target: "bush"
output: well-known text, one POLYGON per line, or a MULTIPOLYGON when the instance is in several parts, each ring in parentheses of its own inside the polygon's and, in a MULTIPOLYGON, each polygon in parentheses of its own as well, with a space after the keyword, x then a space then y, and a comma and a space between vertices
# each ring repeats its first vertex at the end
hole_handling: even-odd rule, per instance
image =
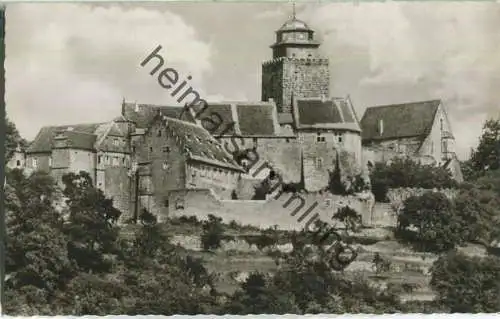
POLYGON ((407 199, 404 203, 404 207, 401 213, 398 217, 398 226, 395 233, 396 238, 412 244, 415 249, 424 251, 439 252, 445 251, 465 243, 464 226, 454 211, 452 203, 443 193, 428 192, 421 196, 414 196, 407 199))
POLYGON ((377 201, 382 202, 387 202, 386 193, 391 188, 397 188, 402 187, 431 189, 435 188, 439 189, 456 187, 457 183, 453 179, 450 171, 445 168, 432 165, 424 165, 414 161, 409 158, 404 159, 394 159, 390 164, 378 163, 372 169, 370 176, 372 187, 372 191, 377 201))
POLYGON ((453 312, 466 312, 470 313, 491 312, 500 312, 500 306, 499 299, 500 293, 500 259, 493 257, 484 258, 472 257, 468 257, 455 251, 441 257, 433 264, 432 270, 431 286, 437 293, 439 303, 448 307, 453 312))
POLYGON ((201 236, 201 242, 203 250, 207 251, 210 250, 217 249, 221 247, 221 243, 224 237, 223 233, 224 229, 222 223, 222 219, 211 214, 207 216, 209 217, 208 221, 204 221, 202 225, 203 229, 203 232, 201 236))

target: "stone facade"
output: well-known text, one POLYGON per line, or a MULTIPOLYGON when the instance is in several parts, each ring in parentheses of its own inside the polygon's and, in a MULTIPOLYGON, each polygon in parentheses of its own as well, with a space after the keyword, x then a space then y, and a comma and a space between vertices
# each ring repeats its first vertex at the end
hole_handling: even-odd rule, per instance
POLYGON ((298 98, 303 97, 307 98, 329 96, 329 64, 328 59, 297 58, 282 57, 266 62, 262 66, 262 98, 264 101, 270 98, 275 100, 278 108, 278 112, 283 113, 291 112, 292 98, 298 98))

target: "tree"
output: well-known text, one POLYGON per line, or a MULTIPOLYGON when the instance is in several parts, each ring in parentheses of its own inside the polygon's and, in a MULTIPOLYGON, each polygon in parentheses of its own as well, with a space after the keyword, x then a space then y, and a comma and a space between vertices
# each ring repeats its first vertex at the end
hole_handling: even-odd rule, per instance
POLYGON ((462 245, 468 237, 464 232, 466 226, 461 219, 455 212, 452 203, 444 194, 437 192, 428 192, 420 196, 409 197, 404 203, 404 207, 398 218, 398 225, 395 234, 398 239, 411 243, 415 248, 420 250, 437 252, 446 251, 451 249, 458 245, 462 245))
POLYGON ((500 167, 500 119, 496 120, 490 119, 485 122, 479 144, 476 150, 473 152, 471 160, 473 168, 477 171, 483 173, 492 170, 498 170, 500 167))
POLYGON ((222 219, 211 214, 208 217, 208 221, 204 221, 202 226, 203 230, 201 237, 202 248, 206 251, 209 250, 216 249, 221 247, 221 241, 222 243, 224 229, 222 223, 222 219))
POLYGON ((5 266, 9 279, 6 283, 5 293, 6 299, 5 310, 10 314, 24 315, 51 314, 51 305, 57 293, 74 275, 75 269, 69 258, 66 245, 68 238, 63 232, 63 215, 55 208, 58 196, 54 180, 45 173, 37 172, 28 177, 24 176, 22 171, 15 169, 7 173, 7 184, 5 189, 6 223, 7 232, 6 241, 7 252, 5 266))
POLYGON ((382 202, 387 201, 386 194, 389 189, 402 187, 431 189, 435 188, 439 189, 456 187, 457 183, 453 179, 450 171, 443 167, 431 165, 425 165, 415 161, 410 158, 396 158, 388 164, 382 163, 377 163, 372 170, 370 176, 372 187, 372 191, 377 201, 382 202))
POLYGON ((500 311, 500 260, 496 257, 479 258, 477 257, 468 257, 455 251, 453 251, 441 257, 433 264, 432 269, 431 287, 437 292, 439 302, 444 305, 448 306, 452 312, 456 312, 479 313, 483 312, 487 313, 500 311))
POLYGON ((78 174, 71 173, 65 174, 62 178, 64 185, 63 193, 66 198, 66 202, 69 212, 69 222, 66 228, 68 234, 70 238, 69 251, 71 258, 75 260, 83 270, 95 272, 109 271, 111 266, 111 260, 105 255, 118 253, 117 244, 118 229, 116 223, 121 213, 113 207, 112 200, 106 198, 101 190, 93 187, 92 180, 88 173, 83 171, 78 174))
POLYGON ((7 162, 12 156, 18 145, 25 148, 28 144, 28 142, 20 136, 19 132, 16 127, 14 123, 9 120, 6 115, 5 120, 5 158, 7 162))

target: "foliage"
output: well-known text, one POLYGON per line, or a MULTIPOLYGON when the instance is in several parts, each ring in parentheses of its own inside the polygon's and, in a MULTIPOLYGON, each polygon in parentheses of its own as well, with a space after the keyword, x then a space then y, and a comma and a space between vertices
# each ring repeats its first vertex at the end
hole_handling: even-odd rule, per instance
POLYGON ((438 294, 438 299, 440 303, 450 308, 452 312, 467 312, 471 313, 490 312, 500 312, 500 306, 499 299, 500 293, 500 260, 496 257, 479 258, 477 257, 468 257, 455 251, 453 251, 448 254, 439 258, 434 264, 432 268, 432 273, 431 286, 438 294))
POLYGON ((344 206, 344 207, 339 208, 332 218, 341 221, 345 226, 346 231, 348 230, 354 232, 359 232, 360 229, 362 225, 362 216, 355 210, 348 206, 344 206))
POLYGON ((432 189, 435 188, 439 189, 456 187, 457 185, 453 179, 450 171, 445 168, 431 165, 425 165, 408 158, 402 159, 396 158, 388 164, 382 163, 377 163, 373 168, 370 175, 372 190, 376 200, 380 202, 387 201, 386 197, 387 191, 391 188, 397 188, 402 187, 432 189))
POLYGON ((404 203, 404 207, 398 218, 398 226, 395 235, 397 239, 412 243, 415 249, 427 251, 439 252, 448 250, 464 243, 467 237, 464 232, 467 226, 461 218, 455 214, 452 202, 444 195, 438 192, 428 192, 420 196, 409 197, 404 203))
POLYGON ((471 162, 472 166, 475 171, 483 173, 492 170, 496 170, 500 169, 500 119, 496 120, 490 119, 485 122, 479 144, 476 150, 472 153, 471 162))
POLYGON ((375 253, 372 263, 375 268, 376 273, 379 274, 383 272, 388 272, 390 269, 391 263, 389 260, 382 258, 378 252, 376 253, 375 253))
POLYGON ((223 235, 224 229, 222 223, 222 219, 211 214, 208 217, 208 221, 204 221, 202 225, 203 229, 203 234, 202 232, 201 239, 202 247, 205 251, 217 249, 221 247, 221 243, 224 237, 223 235))
POLYGON ((28 143, 26 140, 21 137, 14 123, 10 121, 6 116, 5 119, 5 156, 6 162, 11 158, 18 145, 23 148, 27 147, 28 143))
POLYGON ((112 200, 106 198, 101 190, 93 187, 90 175, 86 172, 81 172, 78 174, 70 173, 63 176, 62 181, 64 185, 63 193, 66 198, 66 202, 69 212, 69 219, 70 223, 66 226, 66 231, 70 238, 69 247, 69 252, 72 259, 74 259, 81 268, 87 271, 97 272, 108 271, 111 266, 111 262, 106 257, 107 254, 114 254, 118 251, 117 242, 118 230, 115 224, 122 213, 112 206, 112 200))

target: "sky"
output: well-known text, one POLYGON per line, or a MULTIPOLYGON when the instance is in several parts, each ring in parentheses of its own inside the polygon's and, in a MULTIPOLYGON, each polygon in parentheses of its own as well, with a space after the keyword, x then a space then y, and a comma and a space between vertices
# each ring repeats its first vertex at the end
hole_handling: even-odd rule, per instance
MULTIPOLYGON (((89 4, 37 3, 8 4, 6 15, 6 105, 8 117, 15 123, 24 138, 33 139, 42 126, 109 121, 120 114, 122 101, 180 106, 149 72, 139 64, 159 45, 163 46, 160 53, 165 59, 165 65, 177 69, 181 79, 191 76, 190 84, 207 101, 239 100, 260 101, 261 63, 271 58, 270 45, 274 42, 276 30, 292 15, 291 3, 253 3, 189 2, 185 3, 141 3, 89 4)), ((484 120, 500 114, 500 2, 411 2, 322 3, 318 2, 296 3, 296 15, 316 31, 315 35, 322 43, 320 48, 323 55, 330 59, 331 96, 350 97, 360 118, 368 106, 434 99, 441 99, 448 112, 460 159, 468 156, 471 147, 476 147, 484 120)))

